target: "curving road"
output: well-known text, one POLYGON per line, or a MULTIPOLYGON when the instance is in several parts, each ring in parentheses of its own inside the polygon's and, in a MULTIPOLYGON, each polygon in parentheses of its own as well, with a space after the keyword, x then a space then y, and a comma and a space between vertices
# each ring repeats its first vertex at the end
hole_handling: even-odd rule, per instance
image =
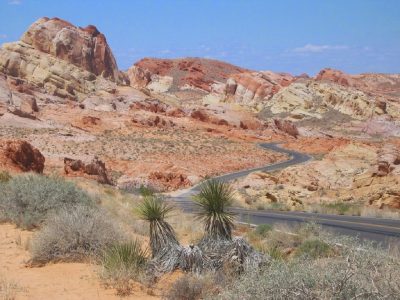
MULTIPOLYGON (((252 224, 265 224, 286 223, 295 227, 302 222, 308 222, 312 221, 321 225, 324 229, 342 234, 357 236, 363 239, 368 239, 380 242, 386 244, 394 242, 400 244, 400 220, 361 217, 357 216, 329 215, 316 213, 273 211, 267 210, 261 211, 257 211, 240 208, 232 208, 231 210, 237 213, 239 221, 252 224)), ((283 169, 290 166, 303 163, 313 159, 309 155, 286 149, 280 147, 275 143, 264 143, 259 145, 260 147, 289 155, 289 160, 257 168, 250 169, 222 175, 213 178, 222 181, 229 181, 243 177, 255 171, 264 171, 269 172, 283 169)), ((189 189, 181 191, 170 199, 175 202, 186 212, 193 212, 197 209, 195 204, 191 201, 191 197, 199 192, 201 185, 196 185, 189 189)))

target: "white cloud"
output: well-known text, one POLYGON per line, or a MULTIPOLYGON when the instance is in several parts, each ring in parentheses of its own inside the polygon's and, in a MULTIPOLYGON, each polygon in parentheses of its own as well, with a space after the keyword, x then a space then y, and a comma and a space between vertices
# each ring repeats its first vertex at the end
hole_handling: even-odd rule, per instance
POLYGON ((8 3, 10 5, 19 5, 23 2, 20 0, 9 0, 8 3))
POLYGON ((293 52, 302 53, 318 53, 326 51, 335 50, 345 50, 349 48, 348 46, 344 45, 322 45, 306 44, 305 46, 301 47, 295 48, 292 50, 293 52))
POLYGON ((165 49, 160 51, 159 50, 160 54, 170 54, 172 51, 168 49, 165 49))
POLYGON ((7 34, 0 34, 0 39, 6 39, 8 37, 7 34))

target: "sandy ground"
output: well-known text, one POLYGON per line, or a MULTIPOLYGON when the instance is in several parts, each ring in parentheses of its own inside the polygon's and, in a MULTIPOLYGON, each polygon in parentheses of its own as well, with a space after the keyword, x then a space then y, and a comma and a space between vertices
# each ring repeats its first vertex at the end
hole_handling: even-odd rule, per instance
MULTIPOLYGON (((29 253, 26 249, 33 234, 32 232, 20 230, 9 224, 0 224, 0 276, 8 281, 16 284, 16 299, 66 299, 70 300, 79 299, 122 299, 115 294, 115 290, 110 289, 106 289, 101 285, 96 272, 96 267, 89 264, 81 263, 60 263, 47 265, 44 267, 37 268, 27 267, 26 263, 29 259, 29 253)), ((146 293, 146 289, 138 286, 132 295, 123 299, 161 299, 156 296, 151 296, 146 293)))

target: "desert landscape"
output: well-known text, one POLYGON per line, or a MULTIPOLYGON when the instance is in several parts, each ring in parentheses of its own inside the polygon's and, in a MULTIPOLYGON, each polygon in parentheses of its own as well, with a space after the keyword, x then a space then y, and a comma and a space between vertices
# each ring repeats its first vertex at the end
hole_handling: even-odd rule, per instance
POLYGON ((363 299, 400 299, 400 222, 400 74, 374 73, 351 74, 332 68, 321 69, 315 76, 255 70, 208 58, 142 58, 125 70, 119 69, 107 37, 93 25, 80 27, 60 18, 42 17, 29 26, 19 40, 2 44, 0 55, 0 299, 363 299), (361 218, 360 223, 386 222, 393 234, 378 239, 381 244, 331 233, 319 219, 326 215, 335 218, 361 218), (258 213, 316 213, 316 222, 297 222, 294 226, 236 221, 234 210, 258 213), (290 153, 261 147, 261 144, 278 144, 283 149, 306 155, 307 159, 268 171, 265 166, 284 164, 292 159, 290 153), (226 173, 233 176, 229 182, 224 180, 226 173))

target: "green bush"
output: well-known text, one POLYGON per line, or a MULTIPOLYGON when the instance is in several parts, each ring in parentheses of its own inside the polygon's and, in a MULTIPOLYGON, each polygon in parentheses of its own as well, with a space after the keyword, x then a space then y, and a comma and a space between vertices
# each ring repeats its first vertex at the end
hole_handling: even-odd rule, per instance
POLYGON ((302 243, 296 250, 295 254, 297 255, 295 256, 305 256, 310 257, 314 259, 323 257, 327 257, 331 255, 332 253, 332 248, 326 242, 316 239, 312 240, 307 240, 302 243))
POLYGON ((23 228, 30 229, 39 226, 46 218, 49 213, 65 207, 70 207, 78 204, 85 205, 91 205, 93 201, 84 191, 80 189, 73 183, 57 177, 48 177, 40 175, 29 174, 14 177, 1 187, 4 189, 0 195, 0 213, 5 220, 12 222, 23 228))
POLYGON ((144 266, 147 260, 148 253, 147 250, 143 249, 141 244, 138 240, 134 240, 134 241, 122 243, 119 243, 112 245, 106 249, 102 257, 102 264, 105 272, 112 275, 113 274, 121 272, 128 274, 133 278, 144 266))
POLYGON ((261 237, 265 238, 267 236, 268 232, 272 230, 273 228, 273 226, 269 224, 259 224, 255 229, 255 233, 261 237))
POLYGON ((145 265, 147 261, 148 254, 147 250, 143 248, 141 244, 138 240, 135 240, 130 242, 118 243, 112 245, 106 249, 102 257, 101 261, 103 268, 102 278, 108 286, 116 288, 118 295, 123 296, 129 295, 133 289, 131 280, 138 279, 143 273, 145 265))
POLYGON ((42 229, 36 235, 32 241, 32 263, 43 264, 52 261, 83 261, 89 258, 100 258, 102 253, 110 246, 122 240, 123 236, 121 232, 106 213, 94 207, 78 205, 71 208, 64 208, 60 210, 55 214, 49 217, 42 229))

